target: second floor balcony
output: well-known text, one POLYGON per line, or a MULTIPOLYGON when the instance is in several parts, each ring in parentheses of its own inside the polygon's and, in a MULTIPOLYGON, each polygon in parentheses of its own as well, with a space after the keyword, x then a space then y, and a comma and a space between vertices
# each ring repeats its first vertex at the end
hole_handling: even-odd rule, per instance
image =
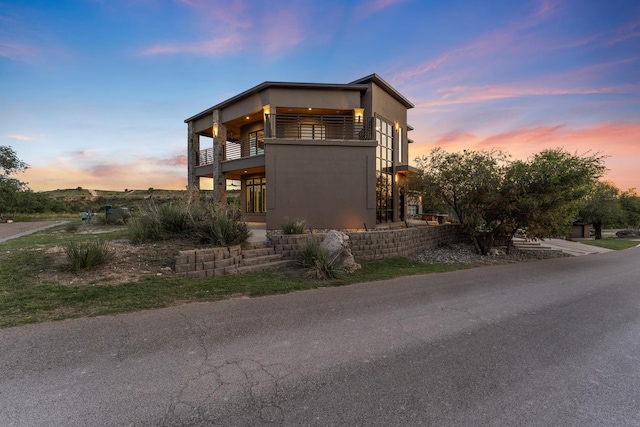
MULTIPOLYGON (((312 115, 290 114, 267 114, 264 131, 252 133, 250 137, 241 139, 227 140, 224 147, 223 161, 232 160, 264 154, 264 140, 273 138, 299 140, 356 140, 369 141, 375 138, 373 127, 374 121, 372 117, 355 117, 351 115, 312 115)), ((199 152, 198 166, 213 164, 213 148, 207 148, 199 152)))

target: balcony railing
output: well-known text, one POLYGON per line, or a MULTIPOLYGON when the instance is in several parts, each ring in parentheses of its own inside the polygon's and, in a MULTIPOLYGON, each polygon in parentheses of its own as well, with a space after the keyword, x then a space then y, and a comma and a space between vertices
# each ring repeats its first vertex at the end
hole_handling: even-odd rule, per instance
POLYGON ((351 115, 347 116, 343 115, 309 115, 287 114, 269 114, 266 118, 266 124, 265 135, 270 138, 309 140, 371 140, 373 133, 373 121, 371 117, 365 117, 355 118, 351 115))
MULTIPOLYGON (((373 117, 362 117, 357 119, 352 116, 332 115, 313 115, 271 114, 266 117, 266 128, 264 133, 266 138, 272 138, 302 140, 373 140, 373 117)), ((264 138, 252 138, 225 142, 223 161, 244 158, 264 154, 264 138)), ((198 166, 213 164, 213 147, 199 151, 198 166)))

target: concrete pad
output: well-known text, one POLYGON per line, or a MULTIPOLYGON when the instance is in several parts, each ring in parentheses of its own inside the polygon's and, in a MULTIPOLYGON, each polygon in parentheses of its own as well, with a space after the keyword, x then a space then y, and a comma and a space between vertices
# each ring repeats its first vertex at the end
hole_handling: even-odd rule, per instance
POLYGON ((613 250, 604 248, 561 239, 541 239, 541 246, 553 249, 561 250, 565 253, 573 256, 577 256, 610 252, 613 250))

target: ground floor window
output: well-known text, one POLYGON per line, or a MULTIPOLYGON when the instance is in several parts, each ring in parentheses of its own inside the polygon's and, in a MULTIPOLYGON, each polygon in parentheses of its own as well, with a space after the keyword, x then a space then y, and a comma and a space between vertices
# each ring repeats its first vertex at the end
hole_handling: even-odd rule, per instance
POLYGON ((250 178, 245 180, 246 196, 246 213, 262 213, 266 212, 266 178, 262 177, 257 178, 250 178))

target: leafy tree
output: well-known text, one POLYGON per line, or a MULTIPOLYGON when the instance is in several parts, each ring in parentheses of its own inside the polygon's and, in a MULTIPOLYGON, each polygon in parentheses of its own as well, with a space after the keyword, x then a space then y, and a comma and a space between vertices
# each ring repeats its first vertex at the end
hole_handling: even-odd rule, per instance
POLYGON ((579 217, 584 221, 593 225, 595 232, 595 239, 602 239, 602 229, 603 225, 610 225, 615 223, 621 218, 623 213, 619 198, 619 189, 611 183, 603 182, 596 182, 585 198, 584 204, 580 210, 579 217))
POLYGON ((9 146, 0 146, 0 214, 16 208, 19 202, 20 192, 26 188, 26 184, 11 176, 16 173, 25 171, 29 166, 18 158, 14 150, 9 146))
POLYGON ((479 254, 488 254, 496 238, 508 236, 508 243, 519 228, 526 228, 530 237, 549 237, 566 234, 579 211, 580 202, 587 193, 592 183, 604 172, 603 157, 598 155, 577 155, 568 153, 560 149, 545 150, 526 161, 509 161, 508 155, 499 151, 474 151, 466 150, 460 153, 448 153, 437 147, 429 155, 417 160, 418 167, 423 171, 415 188, 422 191, 426 199, 439 199, 451 207, 466 233, 473 241, 479 254))
POLYGON ((507 156, 499 151, 465 151, 458 153, 449 153, 437 147, 427 156, 417 159, 418 168, 423 170, 417 187, 423 191, 425 200, 437 205, 439 200, 450 207, 466 233, 474 243, 478 252, 486 255, 490 251, 496 231, 501 229, 505 217, 500 213, 501 199, 500 192, 504 178, 504 172, 507 156))
POLYGON ((636 229, 640 229, 640 197, 633 188, 620 194, 619 199, 622 211, 622 222, 625 227, 630 227, 636 229))

